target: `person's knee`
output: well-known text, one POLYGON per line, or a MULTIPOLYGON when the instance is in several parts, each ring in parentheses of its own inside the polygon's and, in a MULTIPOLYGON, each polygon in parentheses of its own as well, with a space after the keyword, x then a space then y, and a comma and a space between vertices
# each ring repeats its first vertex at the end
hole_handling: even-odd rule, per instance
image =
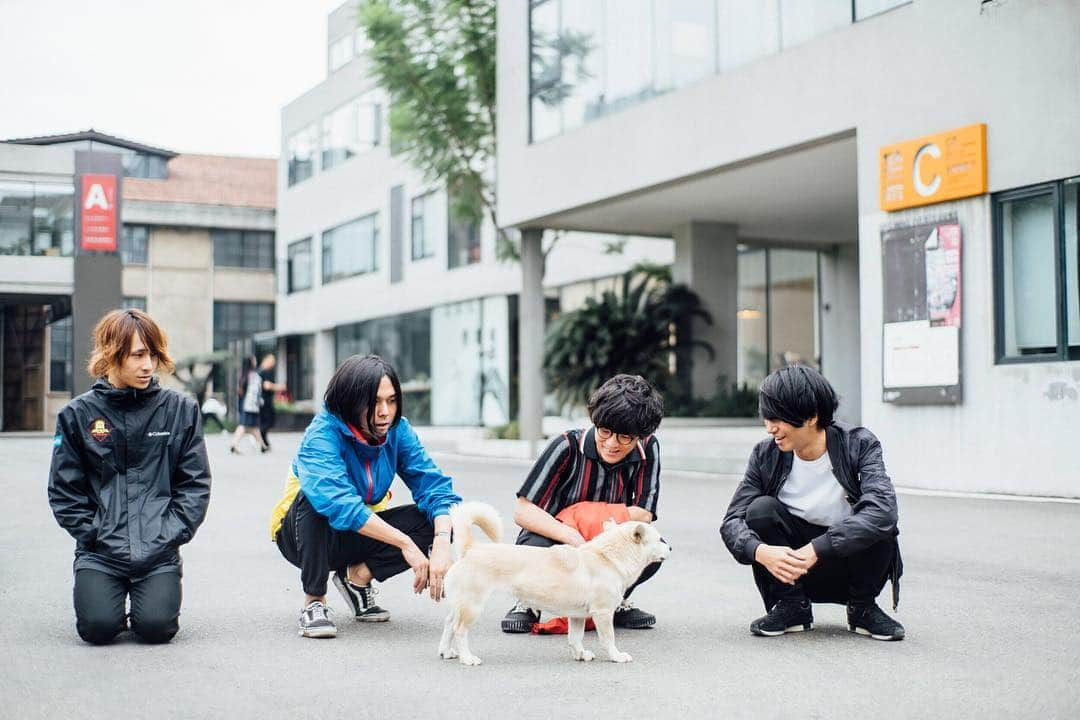
POLYGON ((76 627, 79 636, 86 642, 97 645, 103 645, 112 642, 115 638, 124 628, 124 621, 122 616, 113 616, 104 614, 84 613, 77 616, 76 627))
POLYGON ((777 513, 781 506, 780 502, 777 498, 769 496, 760 496, 752 501, 747 508, 745 519, 748 526, 755 531, 759 531, 768 527, 775 523, 777 513))
POLYGON ((153 644, 160 644, 167 643, 178 633, 178 619, 175 615, 165 614, 153 614, 145 614, 136 621, 133 617, 132 624, 132 629, 143 641, 153 644))

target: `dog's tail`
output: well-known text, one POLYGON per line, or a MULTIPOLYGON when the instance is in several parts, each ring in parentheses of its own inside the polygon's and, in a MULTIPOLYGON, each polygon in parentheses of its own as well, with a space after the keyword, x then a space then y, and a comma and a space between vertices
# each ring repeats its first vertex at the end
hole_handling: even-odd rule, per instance
POLYGON ((454 534, 454 540, 459 549, 459 556, 464 557, 471 547, 473 540, 471 530, 472 524, 480 527, 487 537, 494 542, 500 542, 502 535, 502 521, 496 510, 490 504, 479 502, 464 502, 454 506, 449 510, 454 534))

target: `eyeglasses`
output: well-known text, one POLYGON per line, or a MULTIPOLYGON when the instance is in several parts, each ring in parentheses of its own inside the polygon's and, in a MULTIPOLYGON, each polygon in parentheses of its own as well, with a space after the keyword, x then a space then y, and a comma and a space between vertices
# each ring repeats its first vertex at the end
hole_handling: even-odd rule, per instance
POLYGON ((628 446, 632 444, 637 440, 636 436, 624 434, 616 434, 607 428, 598 428, 596 430, 597 437, 602 441, 606 441, 614 436, 618 444, 622 446, 628 446))

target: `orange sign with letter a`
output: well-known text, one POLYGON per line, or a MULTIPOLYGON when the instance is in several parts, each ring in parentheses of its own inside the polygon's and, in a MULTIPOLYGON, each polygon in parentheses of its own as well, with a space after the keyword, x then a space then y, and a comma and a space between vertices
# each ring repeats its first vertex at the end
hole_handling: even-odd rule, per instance
POLYGON ((987 193, 986 124, 976 124, 883 147, 879 150, 880 176, 880 207, 886 211, 893 211, 987 193))

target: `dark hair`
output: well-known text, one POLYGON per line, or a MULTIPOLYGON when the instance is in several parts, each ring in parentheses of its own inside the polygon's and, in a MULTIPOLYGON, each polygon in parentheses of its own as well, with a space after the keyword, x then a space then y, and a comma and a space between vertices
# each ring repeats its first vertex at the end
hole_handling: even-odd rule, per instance
POLYGON ((662 420, 664 408, 662 395, 640 375, 618 374, 607 381, 592 393, 588 401, 587 408, 593 426, 606 428, 615 433, 638 436, 647 436, 654 432, 662 420))
POLYGON ((782 421, 796 427, 801 427, 810 419, 816 416, 818 429, 824 429, 831 425, 839 402, 834 388, 818 371, 805 365, 798 364, 780 368, 764 379, 759 390, 759 413, 763 419, 782 421))
POLYGON ((403 399, 399 379, 393 367, 380 356, 372 354, 366 356, 352 355, 339 365, 329 382, 324 395, 324 402, 329 411, 359 429, 372 428, 379 384, 384 376, 390 379, 397 397, 397 410, 390 429, 397 426, 403 412, 403 399))
POLYGON ((169 372, 174 371, 174 364, 168 352, 168 341, 165 333, 149 315, 137 309, 117 309, 108 313, 98 322, 93 331, 93 347, 87 367, 88 374, 92 377, 104 377, 113 369, 119 369, 129 354, 133 336, 138 334, 150 353, 157 361, 159 369, 169 372))

